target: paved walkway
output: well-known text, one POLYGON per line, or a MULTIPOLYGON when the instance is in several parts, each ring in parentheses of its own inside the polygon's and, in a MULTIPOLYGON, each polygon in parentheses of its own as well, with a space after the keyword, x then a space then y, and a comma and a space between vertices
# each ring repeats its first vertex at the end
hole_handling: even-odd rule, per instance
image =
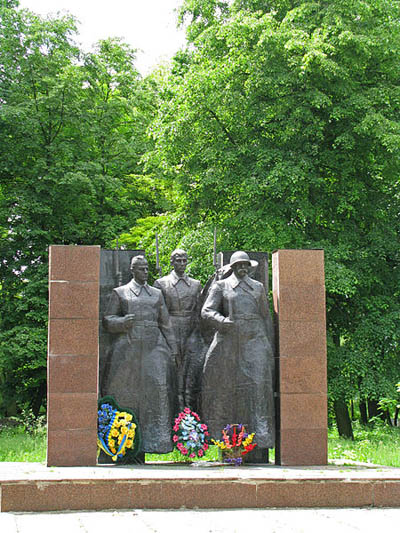
POLYGON ((115 531, 140 533, 145 532, 232 533, 256 532, 263 531, 270 533, 354 533, 358 532, 369 533, 398 533, 400 529, 400 509, 290 509, 242 510, 199 510, 195 511, 183 510, 176 511, 160 510, 146 510, 95 512, 33 513, 0 513, 0 532, 5 533, 30 533, 38 531, 42 533, 108 533, 115 531))

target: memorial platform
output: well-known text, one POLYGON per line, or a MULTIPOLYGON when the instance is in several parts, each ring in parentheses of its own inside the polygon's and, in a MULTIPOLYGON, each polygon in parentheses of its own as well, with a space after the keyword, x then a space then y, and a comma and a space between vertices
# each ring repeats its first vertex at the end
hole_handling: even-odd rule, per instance
POLYGON ((102 465, 95 467, 62 467, 52 468, 40 463, 0 463, 0 511, 5 512, 129 509, 158 509, 309 508, 400 507, 400 468, 393 468, 362 464, 342 464, 338 462, 326 466, 298 467, 286 467, 271 465, 256 465, 236 467, 199 462, 195 465, 157 464, 121 466, 102 465))

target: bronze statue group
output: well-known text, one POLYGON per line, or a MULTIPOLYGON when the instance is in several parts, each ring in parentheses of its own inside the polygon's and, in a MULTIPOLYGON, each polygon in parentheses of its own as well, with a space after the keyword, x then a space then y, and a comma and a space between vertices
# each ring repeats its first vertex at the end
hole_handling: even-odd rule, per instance
POLYGON ((113 289, 104 318, 104 326, 114 335, 109 360, 109 370, 104 388, 105 393, 113 396, 118 403, 134 410, 140 425, 142 436, 142 451, 149 453, 167 453, 173 449, 171 430, 175 416, 186 407, 197 411, 208 426, 211 438, 220 439, 221 431, 227 424, 243 423, 250 432, 255 432, 259 449, 274 447, 275 437, 274 404, 274 351, 268 302, 264 285, 251 277, 258 265, 245 252, 239 251, 232 254, 229 265, 220 270, 204 295, 200 282, 186 275, 188 257, 186 251, 177 249, 171 255, 172 272, 156 280, 153 287, 148 285, 148 265, 145 256, 135 256, 131 262, 132 280, 127 284, 113 289))

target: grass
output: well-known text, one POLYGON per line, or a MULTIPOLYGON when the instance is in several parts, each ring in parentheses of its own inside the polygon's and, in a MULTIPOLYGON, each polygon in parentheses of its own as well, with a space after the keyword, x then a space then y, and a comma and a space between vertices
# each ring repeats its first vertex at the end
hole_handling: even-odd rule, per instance
MULTIPOLYGON (((146 453, 146 461, 153 462, 192 462, 186 458, 175 448, 171 453, 165 454, 150 454, 146 453)), ((218 461, 219 457, 218 446, 210 446, 205 455, 201 458, 195 459, 198 461, 218 461)))
MULTIPOLYGON (((395 467, 400 467, 400 428, 392 428, 377 421, 374 426, 364 427, 356 422, 353 426, 354 434, 354 441, 339 437, 335 428, 329 430, 328 439, 328 460, 337 459, 362 462, 395 467)), ((44 462, 46 458, 46 432, 45 427, 39 427, 31 432, 27 432, 25 428, 21 426, 0 429, 0 462, 44 462)), ((146 461, 165 461, 182 462, 185 458, 175 449, 171 454, 160 455, 152 454, 146 454, 146 461)), ((218 447, 211 446, 201 461, 214 461, 219 460, 218 447)))
POLYGON ((33 432, 27 432, 23 426, 18 426, 14 427, 6 428, 0 430, 0 462, 42 462, 46 460, 46 431, 44 427, 40 428, 33 432))
MULTIPOLYGON (((146 454, 146 461, 153 462, 192 462, 187 459, 185 459, 179 451, 175 449, 171 453, 159 455, 157 454, 146 454)), ((207 461, 212 462, 216 461, 221 462, 222 460, 218 447, 211 445, 204 456, 204 457, 196 459, 196 461, 207 461)), ((274 460, 274 449, 269 451, 269 458, 272 463, 274 460)))
POLYGON ((389 427, 380 421, 377 421, 374 426, 366 427, 358 423, 354 423, 353 427, 354 437, 354 441, 339 437, 336 428, 331 429, 328 434, 328 455, 329 459, 338 459, 355 461, 395 467, 400 467, 400 427, 389 427))

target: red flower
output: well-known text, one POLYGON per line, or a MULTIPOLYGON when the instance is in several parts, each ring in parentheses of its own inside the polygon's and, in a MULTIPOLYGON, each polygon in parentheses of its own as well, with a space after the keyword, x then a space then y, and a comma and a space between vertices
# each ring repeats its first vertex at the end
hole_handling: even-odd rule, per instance
POLYGON ((235 446, 236 446, 237 441, 236 428, 237 427, 234 427, 232 439, 232 445, 235 446))

